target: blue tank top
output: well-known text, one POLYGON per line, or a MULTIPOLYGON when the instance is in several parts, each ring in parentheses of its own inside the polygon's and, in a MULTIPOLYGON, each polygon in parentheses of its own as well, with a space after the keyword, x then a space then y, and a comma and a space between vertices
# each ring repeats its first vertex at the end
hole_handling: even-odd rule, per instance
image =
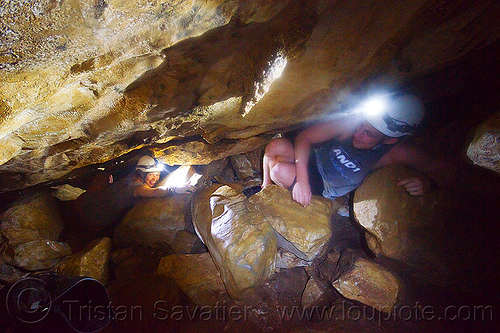
POLYGON ((393 145, 379 145, 371 149, 357 149, 352 146, 352 138, 344 141, 336 141, 332 140, 325 143, 319 148, 314 150, 318 170, 323 180, 324 189, 323 196, 327 198, 336 198, 350 192, 359 186, 368 173, 372 171, 374 165, 391 149, 393 145))

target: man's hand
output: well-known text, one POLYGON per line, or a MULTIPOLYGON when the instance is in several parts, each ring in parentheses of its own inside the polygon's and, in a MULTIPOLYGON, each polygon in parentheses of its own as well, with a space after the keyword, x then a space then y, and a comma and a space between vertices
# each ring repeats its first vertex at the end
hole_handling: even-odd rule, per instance
POLYGON ((297 202, 303 206, 306 207, 311 203, 311 199, 312 195, 310 186, 308 182, 302 182, 304 183, 297 182, 294 186, 292 192, 292 196, 293 200, 297 202))
POLYGON ((398 178, 397 181, 398 181, 396 185, 404 188, 410 195, 415 196, 420 196, 425 194, 431 191, 431 180, 427 177, 422 176, 418 177, 403 179, 398 178))

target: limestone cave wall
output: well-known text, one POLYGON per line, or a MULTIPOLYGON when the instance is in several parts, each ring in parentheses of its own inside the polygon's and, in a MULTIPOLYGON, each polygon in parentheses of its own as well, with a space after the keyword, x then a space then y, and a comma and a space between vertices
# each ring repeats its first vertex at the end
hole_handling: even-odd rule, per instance
MULTIPOLYGON (((207 164, 219 155, 203 160, 191 160, 181 153, 190 149, 169 149, 181 143, 206 149, 222 150, 244 140, 295 128, 301 124, 338 112, 341 104, 352 104, 365 93, 379 87, 394 88, 418 82, 427 84, 409 86, 429 103, 457 94, 456 88, 444 88, 449 81, 428 83, 425 77, 461 62, 469 55, 498 44, 500 4, 496 1, 455 1, 421 0, 389 1, 306 0, 259 1, 237 0, 181 0, 171 1, 73 0, 63 1, 44 0, 40 1, 0 1, 0 191, 19 189, 58 179, 84 167, 107 162, 144 147, 155 148, 160 158, 170 163, 207 164)), ((493 56, 484 60, 498 69, 493 56)), ((454 114, 447 107, 445 114, 454 114)))

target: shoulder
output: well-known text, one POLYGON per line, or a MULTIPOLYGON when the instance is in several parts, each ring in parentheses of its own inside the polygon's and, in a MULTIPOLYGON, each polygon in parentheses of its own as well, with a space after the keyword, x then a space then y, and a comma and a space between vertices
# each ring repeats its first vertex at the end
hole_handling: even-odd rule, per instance
POLYGON ((389 150, 388 154, 391 154, 394 158, 398 159, 398 162, 409 162, 414 160, 420 157, 424 154, 424 150, 419 146, 413 143, 409 142, 402 142, 395 145, 389 150))
POLYGON ((149 197, 153 195, 151 193, 155 190, 151 188, 146 184, 144 184, 136 183, 136 184, 133 188, 133 195, 136 197, 149 197))
POLYGON ((416 163, 424 158, 425 154, 424 150, 419 146, 413 143, 409 142, 401 142, 394 145, 379 161, 376 165, 376 169, 382 167, 392 164, 399 163, 407 165, 412 165, 416 163))
POLYGON ((332 114, 334 115, 323 118, 322 120, 310 125, 303 131, 299 135, 300 138, 313 142, 320 142, 335 138, 342 140, 346 139, 353 135, 356 129, 362 122, 362 118, 358 115, 353 115, 349 116, 332 114))

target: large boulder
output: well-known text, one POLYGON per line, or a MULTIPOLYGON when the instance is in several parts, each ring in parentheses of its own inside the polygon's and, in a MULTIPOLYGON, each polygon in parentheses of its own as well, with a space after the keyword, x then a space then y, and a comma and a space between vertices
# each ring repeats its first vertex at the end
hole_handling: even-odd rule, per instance
POLYGON ((271 185, 266 187, 249 199, 268 220, 277 233, 278 241, 278 245, 297 255, 300 258, 308 261, 312 260, 325 249, 325 245, 331 237, 330 219, 332 212, 332 201, 319 196, 313 196, 311 204, 305 208, 293 200, 290 192, 277 185, 271 185))
POLYGON ((73 252, 67 243, 48 240, 34 240, 14 247, 14 255, 9 263, 15 266, 31 271, 42 270, 50 268, 56 264, 64 257, 69 255, 73 252))
POLYGON ((323 280, 313 276, 311 276, 308 281, 302 294, 301 304, 303 308, 326 307, 332 303, 336 296, 333 290, 330 285, 323 280))
POLYGON ((177 254, 201 253, 206 252, 206 248, 196 234, 194 234, 185 230, 182 230, 177 233, 173 243, 171 245, 171 249, 177 254))
POLYGON ((76 187, 72 186, 69 184, 62 184, 64 185, 60 185, 52 187, 55 191, 52 195, 58 199, 62 201, 70 201, 75 200, 82 194, 86 192, 86 190, 76 187))
POLYGON ((403 188, 396 186, 397 180, 419 175, 414 171, 402 166, 394 165, 376 171, 369 175, 355 192, 353 207, 355 220, 366 230, 366 238, 369 248, 377 255, 383 255, 390 258, 412 263, 417 258, 422 259, 429 256, 436 248, 442 229, 439 216, 439 210, 447 210, 442 192, 438 191, 432 192, 423 196, 411 196, 403 188))
POLYGON ((170 247, 176 238, 177 232, 186 228, 185 215, 185 211, 190 199, 190 195, 176 195, 163 198, 146 198, 137 203, 126 215, 121 223, 116 227, 113 238, 113 243, 119 247, 140 246, 163 247, 167 243, 170 247))
POLYGON ((0 232, 8 241, 11 246, 15 246, 32 241, 41 239, 54 240, 58 239, 64 227, 64 223, 59 213, 56 199, 45 193, 41 193, 24 198, 16 202, 6 211, 0 217, 0 232))
POLYGON ((480 166, 494 171, 500 174, 500 113, 497 113, 481 124, 475 131, 475 135, 467 150, 467 156, 476 164, 480 166))
POLYGON ((112 243, 110 238, 104 237, 104 238, 95 240, 88 244, 85 249, 62 260, 56 265, 55 269, 58 274, 68 276, 85 276, 94 278, 104 284, 108 283, 109 271, 109 262, 111 255, 111 251, 112 243))
POLYGON ((29 274, 25 272, 24 272, 18 268, 13 266, 7 262, 11 261, 5 256, 6 255, 0 253, 0 285, 6 283, 11 283, 16 281, 27 275, 29 274))
POLYGON ((175 281, 183 292, 196 304, 200 306, 214 306, 220 301, 227 300, 226 290, 220 274, 209 253, 201 254, 170 255, 161 258, 157 271, 158 274, 169 278, 175 281))
POLYGON ((46 193, 41 193, 23 198, 16 202, 6 211, 0 216, 0 233, 4 241, 2 247, 6 261, 10 265, 30 271, 46 269, 53 267, 61 258, 72 253, 70 246, 65 243, 57 241, 64 227, 64 223, 59 213, 57 200, 46 193))
POLYGON ((220 272, 225 285, 230 296, 236 299, 245 298, 245 292, 259 286, 271 277, 275 269, 277 247, 275 233, 265 216, 253 206, 241 192, 228 186, 214 185, 197 193, 193 199, 192 210, 193 223, 198 234, 208 248, 211 255, 220 272))
POLYGON ((401 287, 401 283, 391 272, 380 265, 353 252, 345 251, 340 260, 338 270, 340 274, 337 279, 332 282, 333 287, 346 298, 357 301, 374 308, 380 311, 390 313, 396 304, 401 287))

